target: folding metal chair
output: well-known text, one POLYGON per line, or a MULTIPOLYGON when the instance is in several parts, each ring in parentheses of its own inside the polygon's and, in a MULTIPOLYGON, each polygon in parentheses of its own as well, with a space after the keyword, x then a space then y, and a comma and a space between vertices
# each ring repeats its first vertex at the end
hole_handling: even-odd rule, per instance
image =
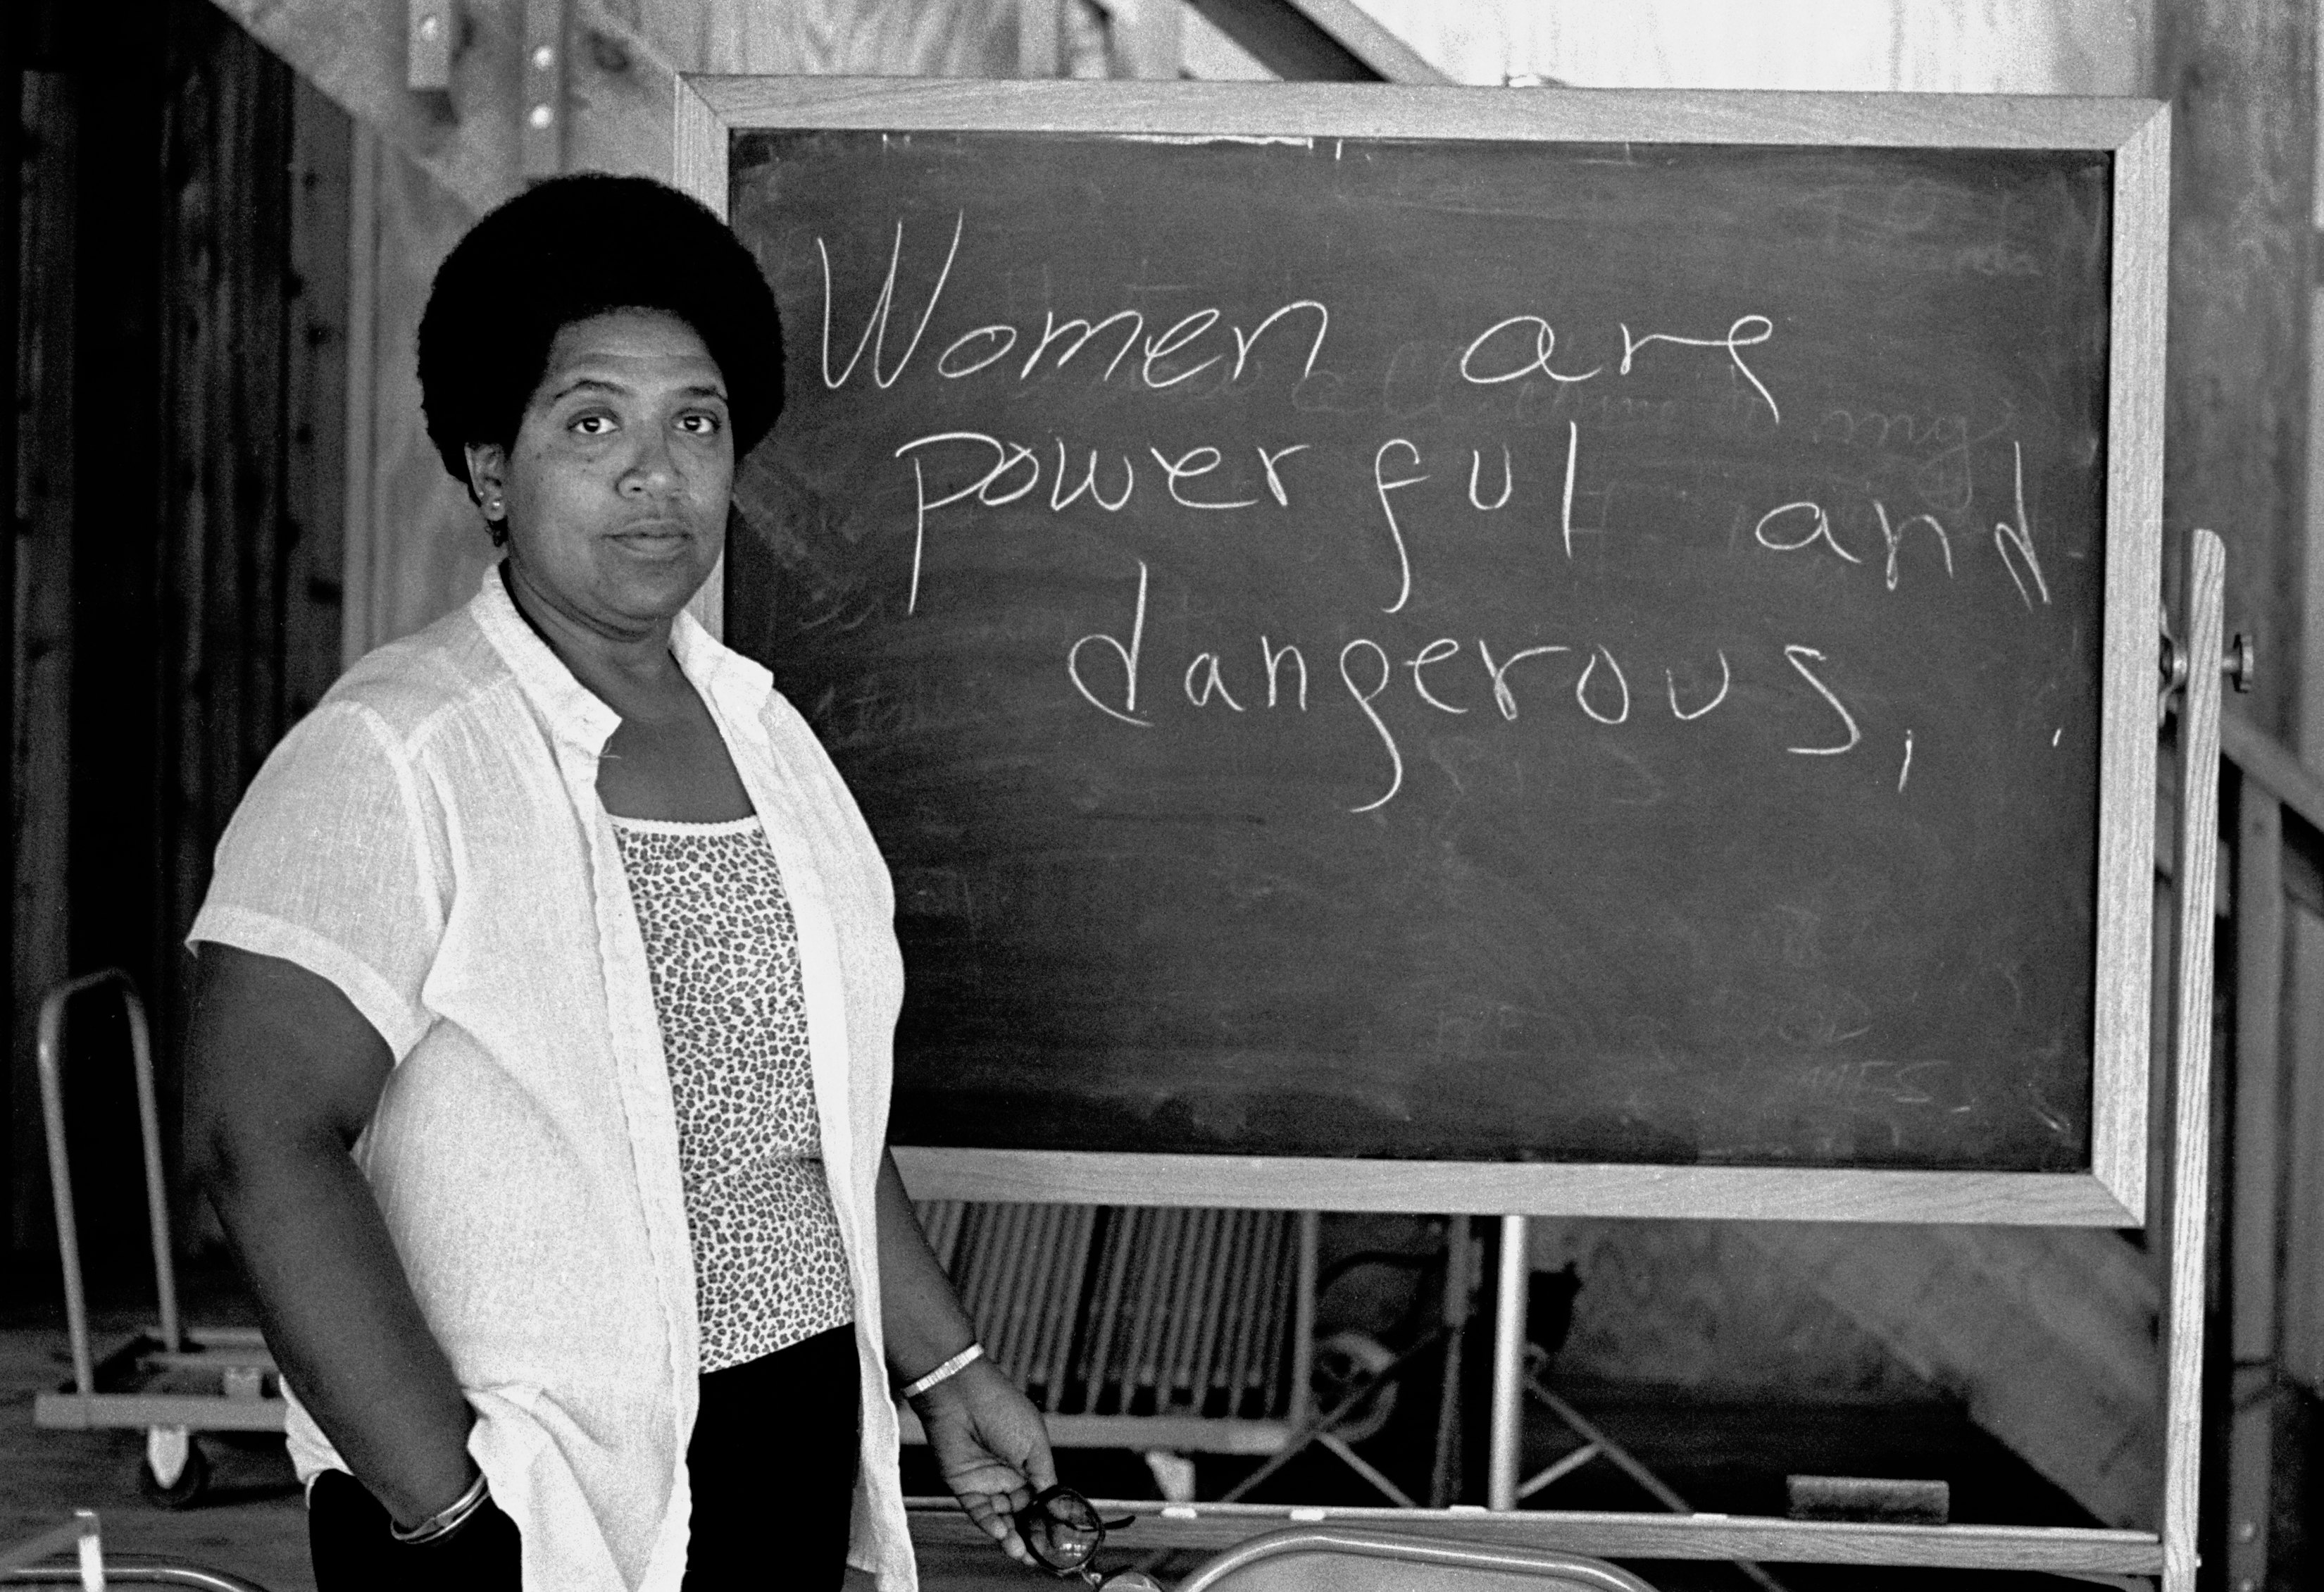
POLYGON ((128 1559, 108 1558, 103 1548, 99 1518, 95 1511, 81 1509, 63 1523, 13 1544, 0 1544, 0 1587, 42 1586, 84 1588, 86 1592, 99 1592, 110 1586, 170 1586, 198 1588, 205 1592, 267 1592, 257 1583, 221 1571, 143 1556, 128 1559))
POLYGON ((1178 1586, 1177 1592, 1655 1592, 1647 1582, 1597 1559, 1514 1547, 1472 1545, 1445 1540, 1326 1527, 1285 1529, 1253 1538, 1211 1560, 1178 1586))

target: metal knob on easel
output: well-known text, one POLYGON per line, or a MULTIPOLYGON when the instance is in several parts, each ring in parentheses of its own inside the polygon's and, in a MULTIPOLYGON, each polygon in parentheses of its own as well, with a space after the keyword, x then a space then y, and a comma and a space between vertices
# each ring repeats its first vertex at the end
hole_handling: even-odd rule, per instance
MULTIPOLYGON (((2163 622, 2159 648, 2158 725, 2166 722, 2175 701, 2183 697, 2190 669, 2187 649, 2172 632, 2167 616, 2163 622)), ((2219 660, 2223 679, 2236 694, 2248 694, 2255 687, 2257 671, 2256 646, 2247 633, 2236 633, 2219 660)))

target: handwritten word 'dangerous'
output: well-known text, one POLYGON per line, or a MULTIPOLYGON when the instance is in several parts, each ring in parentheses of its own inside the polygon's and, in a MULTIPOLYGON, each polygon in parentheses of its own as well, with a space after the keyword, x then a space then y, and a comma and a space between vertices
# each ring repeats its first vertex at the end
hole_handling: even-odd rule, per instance
MULTIPOLYGON (((1632 724, 1637 708, 1630 672, 1609 647, 1600 643, 1547 643, 1519 647, 1499 658, 1489 640, 1474 637, 1475 664, 1461 664, 1471 644, 1453 636, 1436 636, 1401 658, 1380 640, 1359 635, 1339 645, 1335 670, 1351 703, 1360 711, 1387 761, 1383 792, 1349 811, 1361 814, 1384 807, 1402 791, 1407 774, 1403 748, 1382 700, 1406 676, 1414 700, 1437 714, 1463 717, 1489 701, 1503 721, 1514 724, 1521 717, 1518 666, 1534 660, 1569 659, 1570 683, 1544 679, 1548 662, 1536 663, 1521 676, 1555 701, 1568 695, 1583 719, 1611 729, 1632 724)), ((1252 653, 1197 651, 1179 673, 1180 695, 1193 710, 1309 712, 1311 677, 1306 648, 1261 634, 1252 653)), ((1074 641, 1065 659, 1067 680, 1084 700, 1111 719, 1145 730, 1155 727, 1155 705, 1140 702, 1151 584, 1149 566, 1140 559, 1127 634, 1096 630, 1074 641), (1094 669, 1110 652, 1120 687, 1094 669)), ((1827 679, 1829 661, 1820 649, 1790 643, 1781 647, 1782 661, 1809 690, 1834 738, 1820 743, 1781 746, 1791 755, 1837 756, 1855 750, 1865 739, 1856 717, 1827 679)), ((1677 667, 1664 668, 1661 700, 1646 698, 1680 724, 1698 723, 1729 702, 1735 675, 1728 652, 1716 648, 1717 690, 1704 691, 1702 660, 1689 660, 1684 702, 1677 667)))

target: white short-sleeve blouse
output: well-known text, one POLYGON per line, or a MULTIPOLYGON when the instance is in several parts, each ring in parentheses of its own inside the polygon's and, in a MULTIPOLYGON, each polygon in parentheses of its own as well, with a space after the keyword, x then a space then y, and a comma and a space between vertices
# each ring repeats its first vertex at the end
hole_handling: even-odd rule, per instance
MULTIPOLYGON (((700 1344, 673 1102, 637 916, 595 773, 617 716, 576 680, 515 610, 495 569, 465 609, 357 662, 269 758, 220 841, 211 891, 189 936, 296 962, 337 986, 384 1038, 397 1062, 356 1152, 428 1319, 478 1414, 469 1449, 522 1534, 527 1592, 677 1592, 685 1567, 690 1499, 684 1459, 695 1413, 700 1344)), ((897 1473, 898 1429, 883 1368, 874 1194, 889 1108, 892 1033, 903 988, 890 878, 871 836, 825 754, 765 672, 681 614, 672 632, 675 657, 710 709, 776 854, 796 920, 823 1154, 849 1260, 862 1387, 861 1455, 850 1557, 890 1592, 916 1587, 897 1473)), ((302 1476, 342 1464, 292 1392, 289 1440, 302 1476)))

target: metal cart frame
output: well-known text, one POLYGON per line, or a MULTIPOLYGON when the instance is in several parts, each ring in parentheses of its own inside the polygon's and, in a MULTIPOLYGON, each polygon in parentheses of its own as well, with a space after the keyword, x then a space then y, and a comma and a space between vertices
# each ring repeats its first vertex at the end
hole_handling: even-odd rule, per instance
POLYGON ((109 967, 61 983, 45 996, 39 1014, 37 1060, 73 1370, 69 1387, 35 1395, 33 1421, 39 1427, 67 1430, 146 1429, 146 1457, 139 1479, 146 1496, 165 1507, 182 1507, 199 1495, 208 1481, 208 1464, 192 1435, 200 1430, 282 1431, 285 1406, 273 1358, 255 1328, 187 1328, 180 1323, 149 1025, 143 1000, 126 972, 109 967), (129 1028, 137 1099, 159 1323, 97 1358, 92 1345, 66 1134, 61 1053, 65 1011, 75 995, 116 987, 129 1028))

